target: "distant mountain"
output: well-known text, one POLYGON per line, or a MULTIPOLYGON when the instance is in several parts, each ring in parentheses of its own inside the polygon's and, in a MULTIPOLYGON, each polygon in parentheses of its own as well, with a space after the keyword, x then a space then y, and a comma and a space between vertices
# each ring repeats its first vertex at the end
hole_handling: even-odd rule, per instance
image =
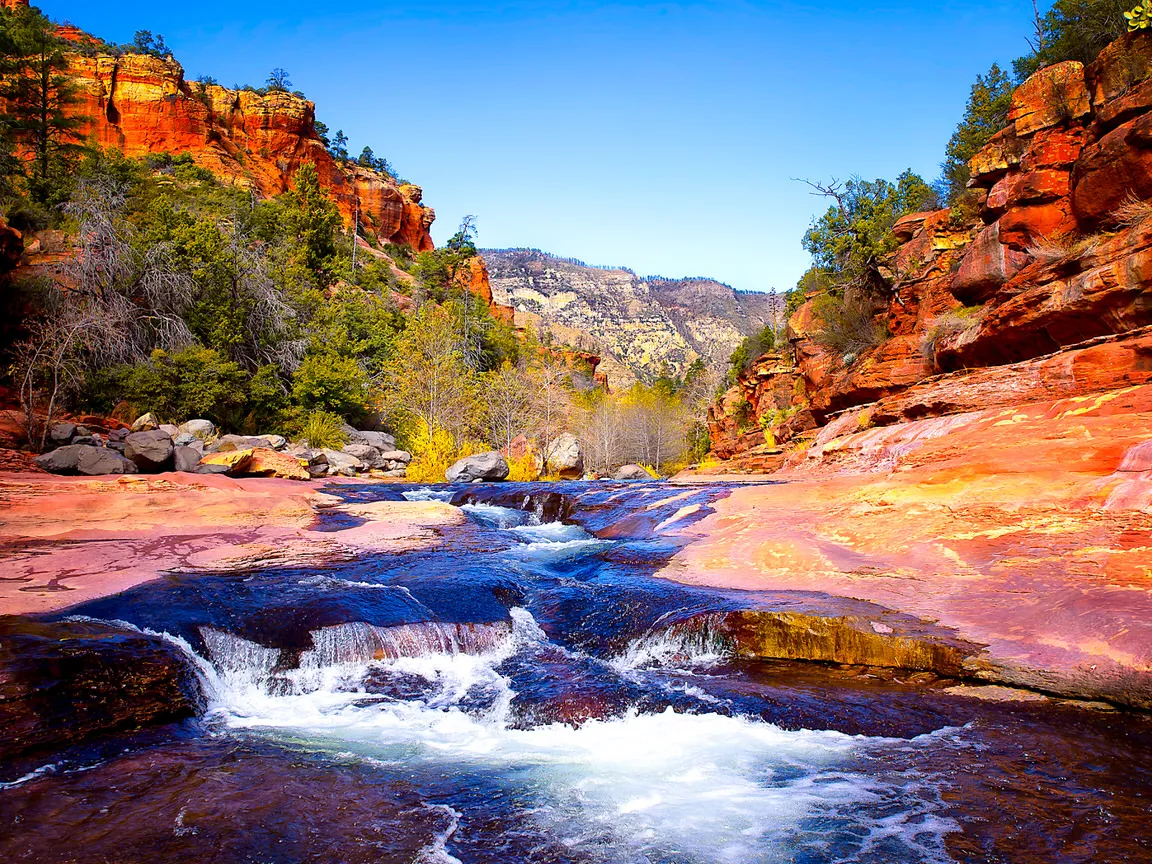
POLYGON ((712 366, 723 366, 743 338, 773 320, 773 309, 781 310, 783 301, 770 294, 737 291, 726 284, 704 278, 641 277, 626 268, 603 268, 529 249, 482 250, 488 268, 495 302, 514 307, 518 325, 549 330, 560 340, 600 354, 604 361, 599 370, 607 373, 614 387, 627 386, 635 380, 652 380, 666 366, 679 375, 699 356, 712 366))

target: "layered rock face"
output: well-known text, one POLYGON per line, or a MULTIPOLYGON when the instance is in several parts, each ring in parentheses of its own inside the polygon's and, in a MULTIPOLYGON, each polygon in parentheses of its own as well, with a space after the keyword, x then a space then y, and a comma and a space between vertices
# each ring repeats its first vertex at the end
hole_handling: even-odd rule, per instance
POLYGON ((667 280, 655 277, 644 279, 626 269, 600 269, 532 250, 485 250, 482 254, 491 273, 495 302, 514 308, 516 321, 522 327, 549 329, 562 340, 600 355, 604 359, 601 368, 616 387, 657 376, 666 367, 680 374, 699 356, 711 365, 722 366, 743 339, 772 319, 772 295, 737 292, 725 285, 706 279, 667 280))
MULTIPOLYGON (((1106 345, 1152 323, 1152 53, 1152 37, 1137 32, 1112 43, 1090 67, 1073 61, 1044 68, 1015 91, 1007 125, 970 163, 979 217, 971 220, 947 210, 904 217, 894 229, 902 244, 886 263, 893 295, 882 315, 891 337, 859 356, 836 354, 813 337, 822 325, 811 298, 789 321, 795 368, 779 370, 783 389, 800 377, 804 393, 795 403, 809 408, 816 425, 824 425, 849 408, 877 403, 882 406, 908 391, 901 412, 874 411, 869 423, 887 423, 990 405, 1025 404, 1063 394, 1097 392, 1140 379, 1146 358, 1139 350, 1106 345), (1066 358, 1031 367, 1023 378, 1020 364, 1100 340, 1106 344, 1080 356, 1074 374, 1065 369, 1066 358), (924 391, 916 386, 942 373, 956 375, 924 391), (957 384, 982 369, 988 370, 970 383, 957 384), (957 408, 956 387, 966 394, 957 408)), ((756 445, 734 436, 726 404, 751 404, 753 426, 763 418, 751 379, 742 381, 713 412, 711 427, 714 453, 727 459, 756 445)))
MULTIPOLYGON (((422 190, 417 186, 396 184, 391 178, 361 166, 337 163, 316 133, 314 104, 289 92, 259 93, 185 81, 182 67, 173 59, 134 54, 120 56, 76 54, 71 58, 70 71, 79 86, 81 99, 74 112, 87 120, 85 134, 101 146, 118 148, 131 158, 159 153, 190 154, 195 162, 226 181, 251 188, 262 195, 273 196, 287 191, 300 165, 314 163, 323 185, 333 197, 350 226, 358 217, 362 232, 421 251, 433 248, 429 230, 436 214, 422 203, 422 190)), ((88 37, 72 33, 76 42, 88 37)))

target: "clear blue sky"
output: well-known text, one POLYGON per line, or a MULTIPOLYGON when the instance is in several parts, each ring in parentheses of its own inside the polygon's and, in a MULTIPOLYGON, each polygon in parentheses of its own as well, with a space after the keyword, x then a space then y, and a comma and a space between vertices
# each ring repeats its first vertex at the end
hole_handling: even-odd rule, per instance
POLYGON ((282 67, 317 106, 318 118, 347 133, 355 153, 368 143, 424 192, 439 216, 433 234, 442 244, 466 213, 477 215, 481 246, 529 246, 595 263, 627 265, 644 274, 711 276, 745 290, 788 289, 808 265, 799 239, 822 204, 791 178, 893 177, 909 166, 932 180, 975 75, 1025 52, 1031 12, 1030 0, 854 3, 734 2, 661 3, 542 0, 332 3, 296 0, 262 3, 215 0, 175 3, 135 0, 33 0, 48 14, 113 41, 129 41, 138 28, 162 34, 191 79, 207 73, 226 85, 263 82, 272 67, 282 67))

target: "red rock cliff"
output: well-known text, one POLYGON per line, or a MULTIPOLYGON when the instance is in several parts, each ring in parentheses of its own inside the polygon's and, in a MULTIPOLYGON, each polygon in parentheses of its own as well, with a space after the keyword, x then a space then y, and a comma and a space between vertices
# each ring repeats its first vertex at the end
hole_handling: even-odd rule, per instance
MULTIPOLYGON (((330 155, 316 132, 314 104, 287 92, 260 93, 186 82, 182 68, 175 60, 128 53, 121 57, 75 55, 70 69, 80 87, 81 101, 75 110, 89 121, 86 132, 98 145, 118 147, 131 158, 159 153, 190 154, 195 162, 225 180, 270 196, 288 191, 294 173, 303 164, 312 163, 350 225, 359 211, 360 230, 422 252, 434 247, 429 231, 436 214, 422 203, 421 187, 396 184, 392 179, 370 169, 340 163, 330 155)), ((64 33, 77 41, 83 34, 64 33)))
MULTIPOLYGON (((947 210, 906 216, 894 228, 901 245, 888 262, 894 298, 883 314, 892 337, 858 357, 837 355, 812 338, 820 325, 811 299, 791 318, 789 330, 795 366, 770 374, 755 387, 770 390, 802 380, 802 394, 793 406, 806 405, 820 426, 852 408, 876 405, 864 422, 884 424, 993 406, 1004 407, 1099 392, 1152 380, 1152 360, 1147 349, 1106 348, 1152 324, 1152 35, 1130 34, 1107 47, 1089 68, 1073 61, 1044 68, 1015 91, 1007 126, 970 162, 978 216, 965 220, 947 210)), ((724 459, 747 451, 755 442, 734 432, 731 407, 752 408, 741 428, 757 428, 765 413, 749 381, 742 380, 711 413, 713 452, 724 459)), ((781 424, 779 406, 772 401, 769 426, 781 424)))

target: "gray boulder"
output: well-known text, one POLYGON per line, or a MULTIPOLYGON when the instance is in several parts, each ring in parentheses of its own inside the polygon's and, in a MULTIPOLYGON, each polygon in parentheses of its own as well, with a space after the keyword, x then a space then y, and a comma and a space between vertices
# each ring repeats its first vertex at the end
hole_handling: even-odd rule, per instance
POLYGON ((201 439, 205 439, 210 438, 216 435, 216 427, 211 421, 204 419, 193 419, 181 424, 178 431, 182 435, 186 434, 201 439))
POLYGON ((77 425, 66 422, 59 422, 52 425, 49 430, 49 440, 56 444, 67 444, 76 435, 77 429, 77 425))
POLYGON ((167 433, 169 437, 174 439, 179 433, 179 428, 173 424, 160 424, 159 430, 167 433))
POLYGON ((231 470, 231 466, 221 464, 199 463, 194 470, 194 473, 204 475, 226 474, 231 470))
POLYGON ((366 470, 367 466, 356 457, 347 453, 325 448, 321 452, 325 456, 329 475, 341 474, 345 476, 355 476, 356 472, 366 470))
POLYGON ((87 446, 82 446, 77 462, 77 473, 87 476, 119 475, 139 473, 137 465, 116 451, 101 447, 87 446))
POLYGON ((266 444, 262 438, 252 436, 224 435, 218 439, 212 447, 208 448, 208 452, 229 452, 241 450, 253 449, 259 447, 265 447, 266 444))
POLYGON ((83 445, 95 447, 100 446, 101 442, 97 437, 91 435, 83 436, 78 435, 71 438, 71 443, 77 445, 83 445))
POLYGON ((378 449, 369 445, 353 443, 347 445, 343 448, 342 452, 359 460, 367 467, 373 469, 379 469, 385 467, 386 461, 378 449))
POLYGON ((396 462, 405 465, 409 464, 412 460, 412 454, 406 451, 398 450, 389 450, 381 453, 381 458, 387 462, 396 462))
POLYGON ((381 451, 396 450, 396 439, 388 433, 357 430, 345 424, 342 428, 349 444, 365 444, 381 451))
POLYGON ((43 470, 56 474, 73 474, 77 472, 77 462, 83 445, 66 445, 36 457, 34 461, 43 470))
POLYGON ((167 470, 171 468, 174 447, 171 437, 163 431, 154 431, 136 432, 129 435, 124 442, 124 456, 136 464, 141 471, 152 472, 167 470))
POLYGON ((174 470, 178 472, 194 472, 200 464, 202 453, 192 447, 186 446, 176 446, 174 449, 174 470))
POLYGON ((621 467, 617 469, 613 476, 613 480, 624 481, 649 481, 654 479, 645 469, 638 465, 630 464, 621 467))
POLYGON ((260 435, 255 437, 264 443, 261 446, 277 451, 282 451, 287 447, 288 443, 287 439, 279 435, 260 435))
POLYGON ((450 467, 446 472, 446 480, 451 483, 493 481, 503 481, 509 476, 509 467, 503 456, 498 452, 492 451, 463 458, 450 467))
POLYGON ((551 442, 545 450, 545 459, 548 469, 564 479, 579 479, 583 476, 584 462, 580 444, 576 437, 570 433, 563 433, 551 442))
POLYGON ((203 449, 203 441, 190 433, 183 432, 173 437, 173 443, 175 447, 186 447, 193 446, 194 443, 198 443, 203 449))
POLYGON ((35 458, 35 463, 45 470, 57 474, 79 474, 90 476, 133 473, 137 473, 137 466, 113 450, 87 445, 67 445, 35 458))
POLYGON ((131 426, 131 432, 156 431, 160 426, 160 422, 158 417, 154 414, 149 412, 137 418, 131 426))

